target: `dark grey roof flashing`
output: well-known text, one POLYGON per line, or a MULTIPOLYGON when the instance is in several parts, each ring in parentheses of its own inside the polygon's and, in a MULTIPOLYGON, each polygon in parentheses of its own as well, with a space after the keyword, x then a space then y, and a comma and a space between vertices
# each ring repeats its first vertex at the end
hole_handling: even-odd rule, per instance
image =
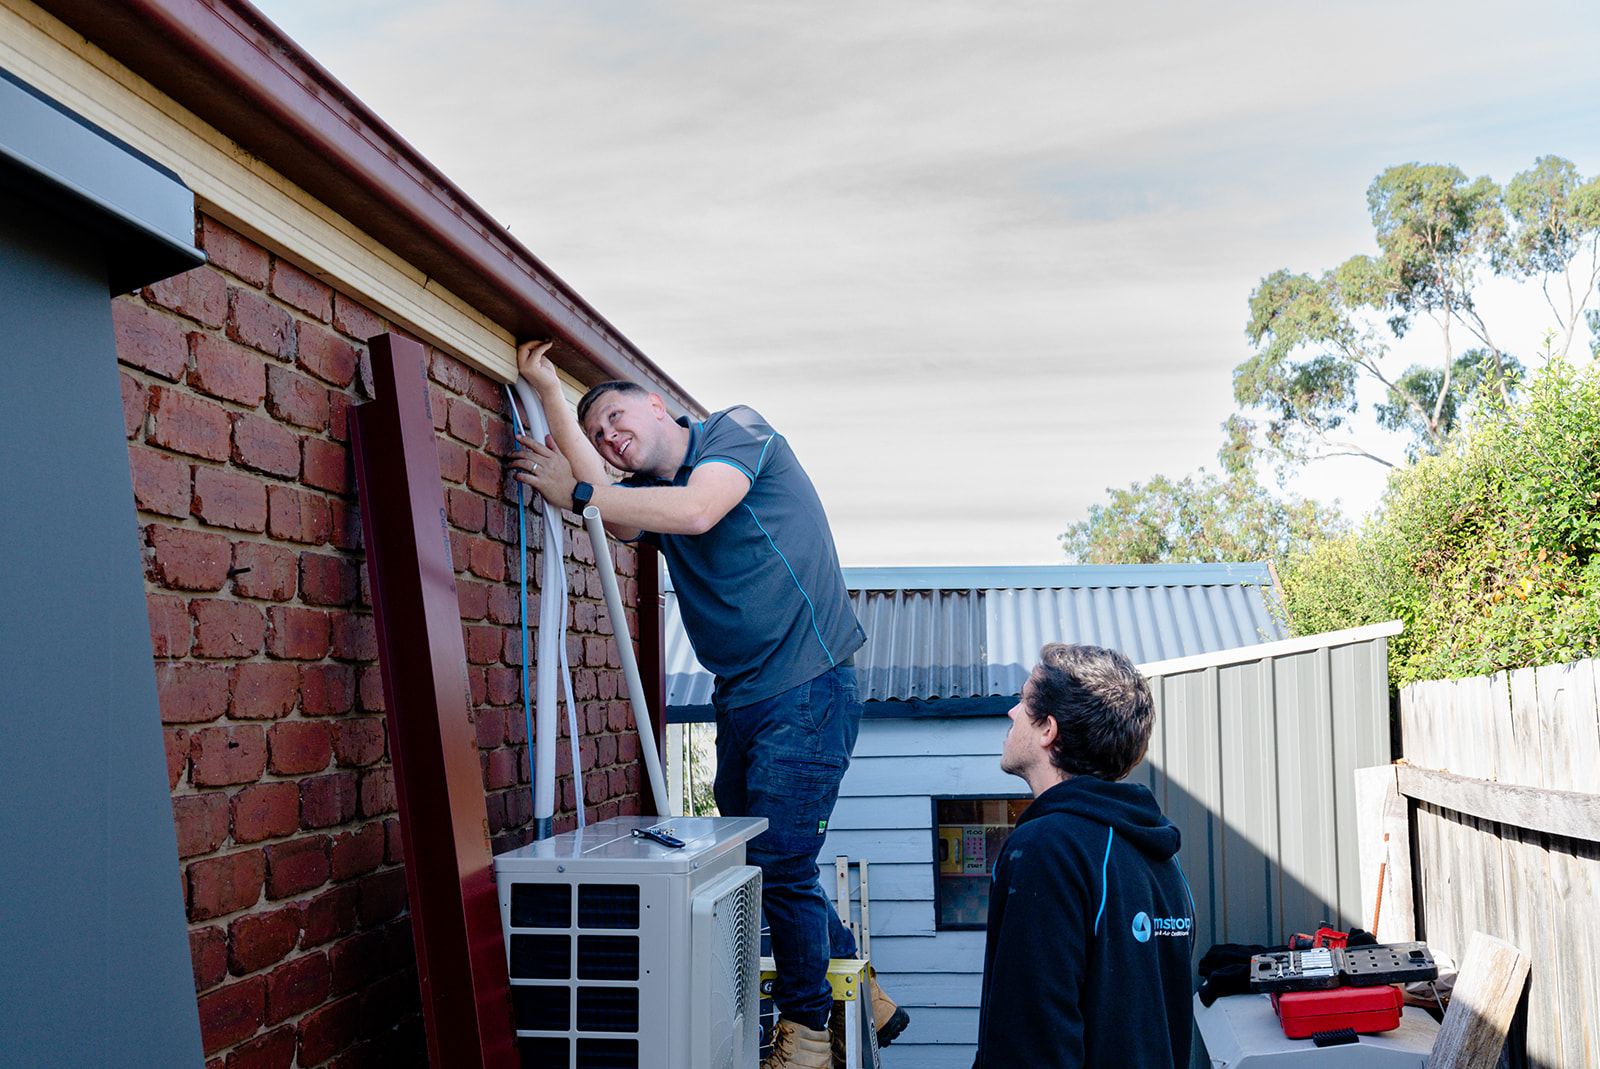
POLYGON ((205 255, 194 247, 194 200, 191 192, 176 174, 13 75, 0 68, 0 186, 106 239, 109 293, 117 295, 205 263, 205 255))

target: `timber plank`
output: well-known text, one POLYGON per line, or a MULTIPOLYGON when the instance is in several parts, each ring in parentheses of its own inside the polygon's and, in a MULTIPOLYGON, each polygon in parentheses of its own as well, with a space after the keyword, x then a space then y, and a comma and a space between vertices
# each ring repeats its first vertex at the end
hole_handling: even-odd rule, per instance
MULTIPOLYGON (((1460 876, 1457 888, 1457 947, 1466 947, 1469 933, 1478 930, 1497 930, 1488 926, 1487 915, 1491 910, 1486 889, 1485 844, 1495 833, 1474 815, 1459 813, 1455 817, 1457 862, 1460 876)), ((1481 705, 1471 679, 1453 680, 1447 691, 1450 711, 1448 736, 1451 742, 1450 770, 1458 775, 1480 781, 1485 778, 1486 762, 1483 757, 1481 705)))
MULTIPOLYGON (((1595 944, 1576 938, 1590 926, 1587 911, 1594 905, 1590 885, 1596 873, 1573 849, 1573 839, 1556 839, 1549 844, 1549 880, 1554 958, 1550 967, 1556 1013, 1552 1025, 1554 1045, 1560 1051, 1561 1065, 1586 1065, 1593 1015, 1582 1008, 1595 1006, 1589 978, 1595 944)), ((1595 792, 1600 789, 1600 736, 1596 735, 1594 711, 1587 706, 1594 693, 1592 661, 1542 667, 1536 671, 1540 719, 1549 744, 1543 754, 1546 784, 1571 790, 1595 792)), ((1579 837, 1600 840, 1600 830, 1579 837)), ((1600 814, 1600 798, 1591 793, 1596 810, 1600 814)))
MULTIPOLYGON (((1456 954, 1446 914, 1441 912, 1441 904, 1449 901, 1449 874, 1445 868, 1443 842, 1446 831, 1443 817, 1431 806, 1424 804, 1415 808, 1415 831, 1418 857, 1417 900, 1421 907, 1417 931, 1439 953, 1455 958, 1456 954)), ((1444 763, 1435 739, 1431 721, 1431 697, 1436 684, 1414 683, 1406 686, 1401 693, 1403 754, 1410 765, 1434 768, 1444 763)))
POLYGON ((1389 765, 1354 770, 1353 781, 1356 795, 1358 860, 1362 888, 1360 924, 1384 942, 1413 941, 1416 937, 1411 868, 1410 836, 1406 800, 1398 791, 1395 766, 1389 765))
MULTIPOLYGON (((1508 828, 1507 839, 1516 843, 1520 854, 1521 881, 1517 892, 1522 905, 1524 922, 1518 945, 1526 948, 1538 966, 1532 972, 1529 994, 1529 1020, 1543 1026, 1528 1028, 1527 1055, 1534 1064, 1557 1066, 1559 1055, 1553 1025, 1558 1010, 1551 968, 1557 957, 1556 939, 1551 920, 1548 840, 1544 833, 1532 829, 1508 828)), ((1518 669, 1508 673, 1515 746, 1508 757, 1509 783, 1538 787, 1545 786, 1542 753, 1547 741, 1539 716, 1537 672, 1533 669, 1518 669)))
POLYGON ((1465 952, 1468 931, 1465 927, 1467 913, 1466 900, 1474 870, 1467 862, 1464 851, 1464 837, 1460 815, 1445 808, 1434 807, 1439 816, 1441 832, 1442 865, 1447 877, 1444 894, 1438 901, 1437 905, 1449 934, 1449 945, 1456 961, 1460 962, 1465 952))
POLYGON ((1502 781, 1528 786, 1544 786, 1541 754, 1545 742, 1538 718, 1537 680, 1534 669, 1516 669, 1508 673, 1514 745, 1509 754, 1514 760, 1509 763, 1506 775, 1501 776, 1502 781))
POLYGON ((915 795, 890 796, 868 795, 841 795, 836 802, 830 825, 852 829, 899 829, 931 834, 932 822, 932 806, 927 792, 915 795))
MULTIPOLYGON (((1503 860, 1500 826, 1490 820, 1478 817, 1466 822, 1471 831, 1473 855, 1478 859, 1480 874, 1474 881, 1474 913, 1466 923, 1468 927, 1492 933, 1505 933, 1504 905, 1505 899, 1501 892, 1503 860)), ((1463 772, 1485 780, 1494 780, 1498 760, 1492 749, 1482 743, 1489 736, 1490 724, 1495 716, 1493 680, 1485 675, 1457 681, 1456 698, 1459 717, 1457 734, 1463 741, 1470 758, 1463 762, 1463 772)))
MULTIPOLYGON (((982 930, 943 931, 937 940, 915 937, 896 936, 888 937, 880 936, 874 923, 873 959, 878 970, 901 973, 942 972, 963 961, 976 962, 975 969, 981 971, 986 932, 982 930)), ((878 907, 876 898, 872 904, 875 913, 878 907)))
POLYGON ((1458 748, 1450 769, 1461 775, 1493 780, 1495 774, 1494 754, 1483 744, 1491 714, 1490 680, 1485 676, 1454 681, 1454 719, 1452 735, 1458 740, 1458 748))
POLYGON ((1507 775, 1507 762, 1517 747, 1514 718, 1512 712, 1509 673, 1499 672, 1488 678, 1488 705, 1483 736, 1487 743, 1485 750, 1491 762, 1489 777, 1505 782, 1518 782, 1515 778, 1507 775))
POLYGON ((1435 807, 1425 803, 1417 806, 1416 815, 1421 884, 1419 897, 1423 907, 1421 933, 1431 946, 1444 953, 1454 961, 1459 961, 1461 948, 1456 945, 1450 926, 1450 912, 1445 905, 1451 901, 1450 873, 1445 861, 1447 854, 1445 848, 1446 820, 1435 807))
POLYGON ((1600 732, 1592 706, 1585 707, 1585 699, 1592 703, 1594 691, 1593 662, 1582 662, 1547 666, 1536 669, 1539 718, 1548 743, 1542 755, 1544 785, 1552 788, 1600 793, 1600 732))
POLYGON ((1003 739, 1009 726, 1009 720, 1004 716, 990 717, 887 719, 873 721, 870 729, 859 734, 852 758, 948 755, 991 757, 998 763, 1003 739))
POLYGON ((1522 892, 1527 903, 1529 951, 1540 965, 1533 971, 1529 994, 1529 1020, 1542 1022, 1543 1027, 1528 1029, 1527 1052, 1532 1064, 1556 1067, 1561 1064, 1554 1024, 1560 1014, 1553 968, 1559 956, 1558 937, 1553 924, 1549 869, 1550 861, 1547 835, 1536 831, 1516 829, 1512 832, 1522 845, 1526 867, 1522 892))
POLYGON ((1432 718, 1435 735, 1439 746, 1441 759, 1436 767, 1460 773, 1466 770, 1470 764, 1469 752, 1463 745, 1464 724, 1458 721, 1457 702, 1459 683, 1450 679, 1431 691, 1433 697, 1432 718))
POLYGON ((1417 720, 1416 697, 1419 685, 1413 683, 1402 687, 1399 691, 1401 736, 1401 756, 1411 761, 1420 761, 1423 753, 1417 720))
MULTIPOLYGON (((1492 929, 1519 945, 1527 945, 1525 931, 1526 920, 1521 914, 1522 897, 1520 893, 1519 866, 1520 843, 1512 834, 1513 828, 1496 827, 1495 832, 1496 883, 1492 889, 1499 904, 1499 928, 1492 929)), ((1508 673, 1500 672, 1487 678, 1487 701, 1484 737, 1488 740, 1487 750, 1492 763, 1491 774, 1496 780, 1505 780, 1506 764, 1515 748, 1508 673)))
POLYGON ((1529 971, 1529 955, 1511 944, 1480 932, 1473 932, 1452 996, 1429 1058, 1429 1065, 1457 1069, 1493 1069, 1499 1062, 1507 1031, 1529 971))
POLYGON ((1588 1064, 1576 1059, 1581 1056, 1583 1022, 1575 1018, 1571 1008, 1582 1004, 1575 998, 1582 985, 1580 972, 1572 972, 1577 955, 1591 956, 1593 948, 1575 948, 1569 938, 1563 938, 1556 933, 1575 933, 1582 920, 1575 915, 1575 890, 1573 878, 1577 863, 1560 839, 1550 841, 1548 872, 1552 957, 1545 969, 1555 1011, 1550 1023, 1554 1048, 1559 1052, 1556 1064, 1562 1066, 1588 1064))
POLYGON ((1399 789, 1403 794, 1465 815, 1555 835, 1593 841, 1600 840, 1600 794, 1520 786, 1402 765, 1397 771, 1399 789))
POLYGON ((1567 922, 1571 927, 1567 942, 1569 951, 1565 967, 1569 978, 1566 988, 1573 999, 1564 1003, 1564 1011, 1572 1016, 1571 1027, 1576 1040, 1575 1052, 1579 1059, 1570 1064, 1589 1066, 1600 1065, 1600 1021, 1596 1018, 1595 1008, 1600 1006, 1600 934, 1600 896, 1595 888, 1600 882, 1600 842, 1574 842, 1569 860, 1576 868, 1578 876, 1574 881, 1567 922))

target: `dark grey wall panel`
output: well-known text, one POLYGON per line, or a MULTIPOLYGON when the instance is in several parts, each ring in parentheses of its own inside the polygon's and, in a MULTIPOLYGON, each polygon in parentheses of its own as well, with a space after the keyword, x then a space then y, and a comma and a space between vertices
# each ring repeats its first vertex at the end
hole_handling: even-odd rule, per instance
POLYGON ((0 717, 0 838, 5 850, 0 892, 0 992, 0 1066, 24 1067, 197 1067, 203 1063, 157 695, 112 325, 105 235, 43 208, 36 198, 0 194, 0 365, 5 373, 0 438, 0 717))

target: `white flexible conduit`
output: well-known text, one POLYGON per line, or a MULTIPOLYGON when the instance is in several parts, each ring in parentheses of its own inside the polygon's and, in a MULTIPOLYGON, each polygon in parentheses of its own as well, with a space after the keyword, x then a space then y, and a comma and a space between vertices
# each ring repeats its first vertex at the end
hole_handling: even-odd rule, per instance
MULTIPOLYGON (((584 827, 584 786, 576 714, 565 642, 568 608, 564 559, 564 542, 559 508, 542 498, 543 540, 541 597, 536 674, 536 722, 529 725, 528 743, 532 765, 534 836, 537 841, 552 836, 555 805, 555 774, 558 677, 565 681, 577 824, 584 827)), ((548 422, 537 394, 520 378, 514 385, 515 395, 527 417, 527 429, 522 428, 515 403, 511 405, 513 421, 519 431, 542 441, 549 432, 548 422)), ((524 642, 523 696, 526 717, 528 708, 527 665, 527 614, 526 591, 527 550, 525 539, 520 551, 523 594, 522 623, 524 642)), ((519 524, 525 523, 525 511, 522 507, 522 484, 519 480, 519 524)))
POLYGON ((601 578, 605 601, 618 647, 627 687, 657 813, 664 817, 673 815, 665 784, 651 720, 614 570, 610 551, 599 510, 591 505, 584 509, 583 516, 593 546, 597 569, 601 578))

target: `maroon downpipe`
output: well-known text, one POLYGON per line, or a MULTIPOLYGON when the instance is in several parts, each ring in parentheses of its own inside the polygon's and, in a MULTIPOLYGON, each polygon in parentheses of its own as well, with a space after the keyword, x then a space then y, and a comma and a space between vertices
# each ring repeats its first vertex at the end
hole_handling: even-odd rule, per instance
POLYGON ((405 854, 405 867, 430 1062, 433 1069, 515 1069, 517 1062, 505 948, 494 879, 484 791, 471 712, 464 643, 426 372, 427 354, 419 343, 391 334, 369 339, 376 400, 354 408, 353 441, 389 735, 405 854))

